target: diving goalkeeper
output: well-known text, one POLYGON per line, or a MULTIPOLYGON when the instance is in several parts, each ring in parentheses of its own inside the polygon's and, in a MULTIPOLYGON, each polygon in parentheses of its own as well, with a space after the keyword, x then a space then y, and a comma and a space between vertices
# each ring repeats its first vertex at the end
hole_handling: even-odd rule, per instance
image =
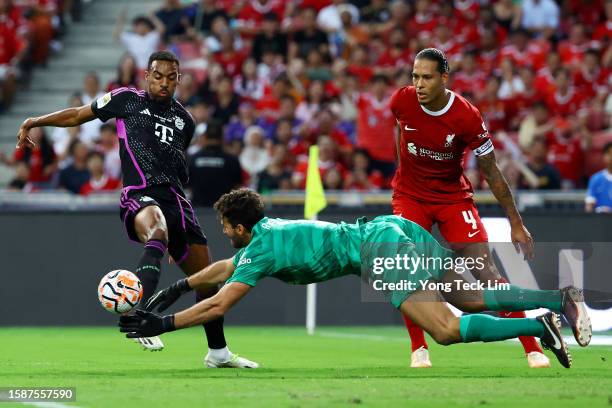
POLYGON ((120 317, 120 329, 128 338, 148 337, 204 323, 221 317, 264 277, 274 277, 288 283, 303 284, 325 281, 348 274, 363 275, 367 280, 380 279, 391 288, 394 284, 401 289, 386 292, 392 304, 426 331, 440 344, 447 345, 460 342, 497 341, 523 336, 538 336, 544 347, 552 351, 563 366, 570 368, 571 356, 559 330, 560 322, 557 312, 563 315, 572 329, 578 345, 587 346, 591 338, 591 324, 582 299, 582 292, 573 287, 556 290, 531 290, 509 285, 508 290, 451 290, 442 294, 439 290, 423 289, 421 285, 399 285, 398 282, 442 282, 457 274, 443 268, 418 268, 410 273, 394 268, 374 274, 374 259, 393 258, 398 254, 414 257, 424 254, 432 259, 453 257, 452 252, 438 244, 431 234, 413 222, 397 216, 380 216, 371 221, 359 220, 353 224, 298 220, 271 219, 264 216, 264 206, 260 195, 248 189, 238 189, 222 196, 214 205, 221 219, 224 233, 238 251, 233 258, 221 260, 157 293, 147 302, 146 310, 138 310, 135 315, 120 317), (161 313, 187 291, 215 286, 224 282, 225 286, 214 296, 178 313, 161 316, 151 312, 156 306, 161 313), (543 307, 553 311, 535 318, 500 319, 482 313, 455 317, 444 301, 465 312, 474 313, 490 310, 529 310, 543 307))

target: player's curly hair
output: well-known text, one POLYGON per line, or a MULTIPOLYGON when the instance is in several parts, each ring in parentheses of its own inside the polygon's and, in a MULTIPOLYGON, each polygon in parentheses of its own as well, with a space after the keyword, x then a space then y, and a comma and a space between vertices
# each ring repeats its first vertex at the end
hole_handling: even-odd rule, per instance
POLYGON ((232 191, 221 196, 214 205, 214 208, 218 213, 221 218, 225 218, 231 225, 235 227, 240 223, 250 232, 254 225, 264 217, 264 204, 260 195, 256 192, 247 188, 241 188, 232 191))

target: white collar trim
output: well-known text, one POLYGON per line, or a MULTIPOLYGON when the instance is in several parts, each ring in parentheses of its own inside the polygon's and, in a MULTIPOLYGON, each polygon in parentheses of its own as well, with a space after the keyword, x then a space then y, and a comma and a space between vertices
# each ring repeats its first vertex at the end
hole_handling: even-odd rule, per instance
POLYGON ((453 91, 449 91, 451 95, 448 102, 445 107, 438 111, 432 111, 428 109, 424 106, 420 104, 419 104, 425 113, 426 113, 432 116, 440 116, 444 114, 449 110, 453 103, 455 98, 455 94, 453 91))

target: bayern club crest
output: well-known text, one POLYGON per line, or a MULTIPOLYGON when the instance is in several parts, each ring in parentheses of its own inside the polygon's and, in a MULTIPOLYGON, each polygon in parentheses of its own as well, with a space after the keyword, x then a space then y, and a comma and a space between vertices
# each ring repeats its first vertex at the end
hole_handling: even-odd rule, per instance
POLYGON ((176 117, 175 120, 175 125, 178 130, 183 130, 185 123, 180 117, 176 117))

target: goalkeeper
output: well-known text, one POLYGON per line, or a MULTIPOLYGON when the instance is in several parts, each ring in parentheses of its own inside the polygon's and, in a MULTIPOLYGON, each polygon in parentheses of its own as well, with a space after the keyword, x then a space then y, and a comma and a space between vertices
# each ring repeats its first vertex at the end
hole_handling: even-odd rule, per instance
POLYGON ((129 338, 148 337, 204 323, 221 317, 264 277, 273 277, 292 284, 306 284, 324 281, 350 274, 361 275, 368 280, 380 279, 391 288, 394 284, 401 289, 386 291, 392 304, 432 336, 437 343, 445 345, 462 342, 497 341, 523 336, 538 336, 543 346, 553 352, 564 367, 570 368, 571 357, 560 333, 560 319, 555 313, 550 312, 536 318, 501 319, 483 314, 474 314, 456 317, 446 305, 445 300, 464 312, 474 313, 490 310, 528 310, 542 307, 563 314, 573 331, 578 344, 585 347, 591 340, 591 325, 579 290, 573 287, 556 290, 530 290, 511 285, 508 290, 452 290, 444 293, 431 289, 422 289, 420 282, 446 282, 460 276, 443 268, 419 268, 409 272, 393 267, 381 273, 374 268, 375 259, 403 256, 417 257, 423 254, 430 258, 448 258, 453 253, 439 245, 433 236, 415 223, 397 216, 380 216, 371 221, 359 220, 353 224, 298 220, 270 219, 264 216, 264 206, 260 195, 248 189, 238 189, 222 196, 214 205, 221 219, 224 233, 238 251, 233 258, 219 261, 159 292, 150 299, 146 306, 147 311, 141 310, 130 316, 121 316, 119 327, 129 338), (161 313, 186 292, 218 285, 224 282, 225 286, 214 296, 178 313, 162 316, 149 312, 157 307, 161 313), (410 280, 414 285, 398 284, 410 280))

